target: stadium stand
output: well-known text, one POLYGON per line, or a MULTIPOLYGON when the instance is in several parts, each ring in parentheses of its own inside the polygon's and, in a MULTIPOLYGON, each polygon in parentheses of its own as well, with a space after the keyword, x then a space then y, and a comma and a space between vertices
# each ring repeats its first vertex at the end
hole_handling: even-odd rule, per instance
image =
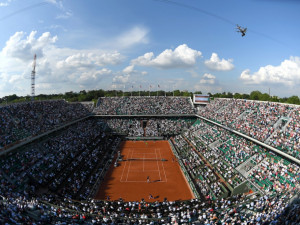
POLYGON ((166 119, 160 118, 161 119, 155 118, 142 118, 118 119, 114 118, 108 119, 103 119, 103 122, 107 124, 107 127, 111 130, 120 134, 123 134, 127 136, 135 137, 139 137, 144 136, 149 137, 170 136, 178 134, 185 130, 189 128, 191 124, 195 121, 195 119, 187 118, 177 118, 171 117, 173 118, 164 118, 166 119))
POLYGON ((42 133, 55 127, 60 126, 68 122, 87 115, 91 113, 91 108, 87 108, 83 105, 79 103, 71 104, 63 100, 57 100, 53 101, 46 101, 32 102, 8 105, 0 108, 0 152, 3 147, 7 148, 13 144, 26 138, 32 136, 42 133))
POLYGON ((103 97, 98 100, 98 106, 94 110, 95 113, 101 115, 153 115, 184 114, 195 114, 195 110, 191 100, 191 98, 183 97, 165 97, 159 96, 157 97, 114 97, 116 98, 103 97))
MULTIPOLYGON (((189 98, 147 97, 124 97, 122 98, 102 98, 98 100, 99 106, 94 109, 90 103, 87 108, 81 104, 71 104, 64 101, 50 101, 16 104, 0 108, 0 147, 4 148, 24 139, 47 131, 88 115, 93 112, 99 115, 161 115, 161 118, 90 118, 77 122, 8 153, 0 157, 0 224, 176 224, 300 224, 300 167, 292 161, 276 154, 264 147, 218 126, 203 120, 177 117, 165 118, 164 115, 187 115, 196 113, 189 98), (177 159, 190 178, 191 184, 199 194, 199 198, 183 201, 148 202, 144 200, 128 202, 121 199, 114 201, 94 200, 93 197, 103 178, 121 141, 120 133, 129 136, 166 136, 174 149, 177 159)), ((198 112, 201 116, 271 145, 299 159, 299 107, 292 105, 231 99, 216 99, 198 112)))
POLYGON ((216 99, 210 103, 207 107, 202 108, 198 113, 202 116, 216 122, 226 126, 234 130, 238 131, 265 143, 275 147, 279 150, 291 155, 299 159, 300 159, 299 150, 300 152, 299 137, 299 106, 279 103, 267 102, 261 102, 248 100, 232 99, 216 99))
POLYGON ((296 158, 300 159, 300 131, 299 133, 300 125, 300 108, 298 107, 293 109, 289 116, 284 122, 284 124, 279 128, 281 129, 277 129, 267 142, 268 144, 272 145, 278 149, 287 153, 295 157, 296 158))

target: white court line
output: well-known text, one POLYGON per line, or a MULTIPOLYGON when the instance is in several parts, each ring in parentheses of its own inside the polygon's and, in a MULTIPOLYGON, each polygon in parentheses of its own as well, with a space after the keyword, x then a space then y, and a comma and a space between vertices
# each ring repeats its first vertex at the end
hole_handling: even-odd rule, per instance
POLYGON ((126 166, 126 162, 127 163, 126 161, 122 172, 122 174, 120 180, 122 182, 123 177, 126 166))
MULTIPOLYGON (((159 171, 159 175, 160 179, 159 179, 161 182, 161 178, 160 169, 158 164, 158 160, 157 162, 157 166, 159 171)), ((156 150, 155 148, 155 153, 157 159, 157 155, 156 150)))
MULTIPOLYGON (((161 162, 163 169, 165 177, 166 182, 165 180, 166 183, 167 181, 166 172, 165 171, 163 162, 161 160, 161 162)), ((160 152, 159 150, 160 158, 162 158, 161 154, 161 150, 160 152)))
MULTIPOLYGON (((166 181, 162 181, 161 176, 161 170, 157 160, 157 166, 158 170, 147 170, 145 171, 144 164, 144 160, 143 163, 143 171, 139 170, 131 170, 130 172, 131 162, 130 160, 127 172, 126 180, 123 181, 123 178, 127 164, 127 161, 125 161, 125 163, 120 181, 121 182, 141 183, 141 182, 144 183, 148 181, 136 181, 128 180, 129 173, 131 172, 158 172, 159 174, 160 180, 155 182, 167 182, 167 179, 164 167, 163 162, 161 162, 163 169, 165 180, 166 181)), ((143 158, 146 159, 157 159, 158 155, 157 151, 159 151, 160 159, 161 157, 161 153, 159 148, 155 149, 155 151, 151 153, 141 153, 133 151, 136 149, 131 149, 130 147, 129 151, 129 154, 127 154, 131 156, 131 158, 132 158, 134 154, 143 154, 143 158), (155 154, 155 157, 157 158, 145 158, 145 154, 155 154)))
POLYGON ((155 154, 155 152, 151 153, 142 153, 136 152, 133 154, 155 154))
MULTIPOLYGON (((123 183, 127 182, 125 183, 130 182, 141 183, 145 183, 148 181, 119 181, 121 182, 125 182, 123 183)), ((166 184, 167 181, 154 181, 156 182, 160 182, 164 183, 165 182, 166 184)))
POLYGON ((161 161, 156 158, 131 158, 129 159, 126 160, 126 159, 123 161, 136 161, 133 159, 139 159, 139 161, 152 160, 161 161))
MULTIPOLYGON (((131 162, 130 160, 128 169, 127 173, 126 182, 127 182, 130 169, 131 163, 131 162)), ((131 159, 133 154, 133 149, 131 152, 131 159)))
POLYGON ((123 178, 124 173, 127 163, 127 161, 125 161, 125 163, 122 173, 120 181, 121 183, 123 178))
MULTIPOLYGON (((127 161, 125 161, 125 163, 122 173, 120 180, 120 182, 125 182, 121 180, 123 180, 124 172, 125 170, 127 165, 127 161)), ((132 149, 130 148, 128 148, 129 150, 128 149, 129 153, 128 156, 130 153, 131 151, 132 153, 132 149)))

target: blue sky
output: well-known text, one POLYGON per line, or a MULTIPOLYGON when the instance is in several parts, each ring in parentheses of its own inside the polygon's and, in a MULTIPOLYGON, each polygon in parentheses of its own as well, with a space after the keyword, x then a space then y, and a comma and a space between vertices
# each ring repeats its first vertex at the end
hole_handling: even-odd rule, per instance
POLYGON ((140 86, 147 91, 151 85, 152 90, 156 90, 159 84, 160 89, 171 90, 175 89, 216 93, 225 91, 247 93, 256 90, 266 93, 270 89, 272 95, 284 96, 299 95, 300 73, 300 47, 299 43, 300 31, 300 1, 296 0, 175 0, 50 0, 43 1, 32 0, 0 0, 0 97, 11 94, 30 95, 30 79, 33 57, 37 53, 36 82, 36 94, 99 89, 106 89, 138 90, 140 86), (236 23, 248 29, 245 37, 236 32, 236 23))

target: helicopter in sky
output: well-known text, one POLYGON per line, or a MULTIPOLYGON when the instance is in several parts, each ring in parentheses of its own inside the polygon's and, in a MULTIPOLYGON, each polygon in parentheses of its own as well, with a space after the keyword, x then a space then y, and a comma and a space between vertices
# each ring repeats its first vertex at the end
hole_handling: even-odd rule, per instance
POLYGON ((244 28, 240 26, 238 24, 236 25, 237 27, 236 26, 237 32, 241 33, 242 37, 245 36, 247 29, 248 28, 244 28))

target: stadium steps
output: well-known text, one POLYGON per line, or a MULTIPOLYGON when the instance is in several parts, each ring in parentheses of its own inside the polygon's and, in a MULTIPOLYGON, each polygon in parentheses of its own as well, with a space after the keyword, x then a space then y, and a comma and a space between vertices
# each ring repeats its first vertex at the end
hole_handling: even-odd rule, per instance
POLYGON ((250 111, 249 109, 245 111, 239 115, 236 119, 236 121, 240 119, 242 119, 247 116, 247 114, 251 113, 251 109, 250 111))
POLYGON ((197 119, 191 126, 193 127, 199 124, 201 124, 202 121, 199 119, 197 119))
POLYGON ((254 166, 257 164, 252 163, 254 156, 255 158, 255 153, 253 156, 249 158, 244 162, 237 167, 235 169, 239 172, 245 177, 248 177, 249 172, 251 169, 247 172, 248 171, 244 170, 245 166, 254 166))
POLYGON ((288 116, 288 121, 286 123, 283 127, 282 130, 285 131, 285 130, 288 125, 293 119, 289 117, 288 116))
POLYGON ((227 110, 226 109, 229 105, 230 103, 225 104, 227 105, 222 106, 218 109, 217 109, 215 113, 219 113, 225 111, 223 110, 227 110))
POLYGON ((270 139, 276 134, 274 133, 278 133, 275 131, 278 131, 280 129, 285 130, 285 127, 289 124, 292 119, 292 118, 285 117, 281 117, 273 126, 274 131, 273 132, 264 142, 268 144, 270 143, 270 139), (282 124, 285 123, 282 127, 281 128, 281 124, 282 124), (285 121, 287 122, 284 122, 285 121))
POLYGON ((101 98, 98 98, 96 105, 95 109, 96 108, 99 107, 101 103, 101 98))
POLYGON ((217 140, 208 145, 210 148, 214 148, 223 144, 222 140, 220 139, 217 140))
POLYGON ((252 168, 247 172, 245 177, 248 178, 249 175, 252 171, 257 169, 266 159, 264 159, 261 161, 252 168))

